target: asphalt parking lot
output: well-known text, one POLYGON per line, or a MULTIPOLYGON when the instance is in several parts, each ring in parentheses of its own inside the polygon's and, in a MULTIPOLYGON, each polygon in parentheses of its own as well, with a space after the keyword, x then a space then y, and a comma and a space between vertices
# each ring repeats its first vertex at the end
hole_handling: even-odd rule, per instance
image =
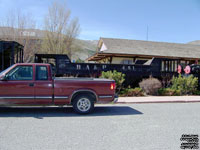
POLYGON ((29 149, 36 150, 117 150, 136 150, 140 149, 145 150, 170 150, 175 150, 180 149, 181 142, 180 139, 182 134, 200 134, 200 103, 166 103, 164 104, 125 104, 103 105, 97 106, 93 114, 85 115, 81 115, 75 114, 71 108, 60 108, 56 107, 44 108, 0 108, 0 150, 25 150, 29 149))

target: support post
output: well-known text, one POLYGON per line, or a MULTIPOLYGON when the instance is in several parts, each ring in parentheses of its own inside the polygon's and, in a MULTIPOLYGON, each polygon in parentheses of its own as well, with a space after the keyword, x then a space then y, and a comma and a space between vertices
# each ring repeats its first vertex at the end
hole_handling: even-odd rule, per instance
POLYGON ((22 60, 21 60, 23 64, 24 53, 22 48, 21 52, 22 50, 22 60))
POLYGON ((111 55, 110 60, 110 64, 112 64, 112 61, 113 57, 111 55))
POLYGON ((11 60, 11 64, 9 65, 13 65, 14 63, 14 53, 15 47, 15 43, 12 43, 11 58, 10 56, 11 60))
POLYGON ((19 51, 17 47, 17 54, 16 59, 17 57, 16 63, 20 63, 18 61, 18 53, 19 51))
POLYGON ((4 53, 3 46, 3 42, 1 42, 0 45, 1 59, 2 59, 1 66, 1 70, 4 70, 4 53))
POLYGON ((20 49, 20 63, 22 63, 22 49, 20 49))

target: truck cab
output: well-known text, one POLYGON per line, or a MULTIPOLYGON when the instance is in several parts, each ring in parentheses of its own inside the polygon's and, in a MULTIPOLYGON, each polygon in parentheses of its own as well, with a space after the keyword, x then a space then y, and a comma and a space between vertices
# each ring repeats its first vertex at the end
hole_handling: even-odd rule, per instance
POLYGON ((1 79, 0 83, 0 87, 1 103, 5 104, 9 103, 10 104, 29 104, 33 105, 42 104, 51 104, 52 100, 53 90, 53 82, 51 74, 51 69, 49 65, 47 64, 36 64, 38 65, 30 64, 17 64, 12 66, 0 74, 0 79, 1 79))

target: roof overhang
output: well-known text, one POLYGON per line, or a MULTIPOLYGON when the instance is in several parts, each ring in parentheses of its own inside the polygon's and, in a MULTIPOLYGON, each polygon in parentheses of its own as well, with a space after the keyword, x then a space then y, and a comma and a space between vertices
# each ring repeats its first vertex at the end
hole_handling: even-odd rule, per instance
POLYGON ((131 54, 127 54, 111 53, 97 53, 92 56, 86 59, 88 61, 99 61, 106 58, 113 57, 125 57, 129 58, 127 57, 131 58, 129 57, 136 58, 145 58, 150 59, 154 57, 155 58, 163 58, 176 59, 180 59, 191 60, 195 60, 200 59, 200 58, 196 58, 184 57, 179 57, 167 56, 163 56, 149 55, 145 55, 131 54))

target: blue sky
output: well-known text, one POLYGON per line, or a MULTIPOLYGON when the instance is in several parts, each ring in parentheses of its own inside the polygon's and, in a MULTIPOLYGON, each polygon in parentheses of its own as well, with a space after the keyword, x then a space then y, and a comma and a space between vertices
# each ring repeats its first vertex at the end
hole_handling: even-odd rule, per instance
MULTIPOLYGON (((149 31, 149 40, 152 41, 175 42, 180 43, 186 43, 190 41, 196 40, 200 40, 200 0, 116 0, 99 0, 101 1, 93 0, 56 0, 62 3, 64 1, 66 6, 71 9, 72 13, 72 17, 78 17, 80 22, 81 30, 79 37, 81 39, 93 40, 97 40, 101 37, 120 38, 132 39, 141 40, 146 40, 146 31, 148 25, 149 31)), ((37 27, 42 28, 41 24, 42 24, 44 15, 47 13, 48 6, 50 5, 52 0, 0 0, 0 19, 3 19, 5 14, 11 10, 19 9, 25 13, 31 13, 34 18, 37 22, 37 27)))

